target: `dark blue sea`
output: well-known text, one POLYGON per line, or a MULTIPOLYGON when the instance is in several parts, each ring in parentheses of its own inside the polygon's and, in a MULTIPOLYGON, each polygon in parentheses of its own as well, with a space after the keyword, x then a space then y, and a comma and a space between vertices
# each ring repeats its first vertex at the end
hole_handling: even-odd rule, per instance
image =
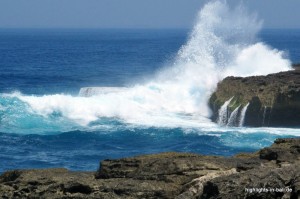
MULTIPOLYGON (((73 170, 97 170, 100 160, 126 157, 138 155, 171 151, 227 156, 243 152, 252 152, 269 145, 278 137, 300 136, 300 129, 231 127, 214 124, 209 119, 206 105, 202 96, 207 95, 213 91, 204 89, 212 85, 198 87, 198 79, 206 70, 196 70, 197 63, 196 58, 186 59, 186 54, 195 52, 189 47, 194 40, 189 37, 191 30, 179 29, 158 30, 144 29, 79 30, 75 29, 1 29, 0 34, 0 172, 13 169, 63 167, 73 170), (178 70, 177 65, 188 70, 178 70)), ((258 34, 255 42, 263 42, 268 48, 283 51, 282 57, 296 63, 300 62, 300 30, 279 30, 263 30, 258 34)))

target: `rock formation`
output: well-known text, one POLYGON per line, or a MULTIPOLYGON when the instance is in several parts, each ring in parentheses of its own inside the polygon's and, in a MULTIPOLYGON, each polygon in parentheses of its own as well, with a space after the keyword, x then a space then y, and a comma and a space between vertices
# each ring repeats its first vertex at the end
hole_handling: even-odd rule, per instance
POLYGON ((197 198, 203 199, 208 198, 224 198, 222 199, 243 198, 249 199, 256 198, 288 198, 295 199, 300 196, 300 138, 290 138, 288 139, 277 139, 272 146, 251 154, 241 154, 231 157, 225 157, 207 156, 184 153, 164 153, 152 155, 147 155, 116 160, 105 160, 101 162, 100 169, 96 172, 72 172, 65 169, 51 169, 21 170, 7 171, 0 176, 0 198, 11 198, 15 199, 22 198, 74 198, 78 199, 83 198, 101 198, 105 199, 124 198, 132 199, 137 198, 151 198, 155 199, 164 198, 190 199, 197 198))
POLYGON ((242 77, 228 77, 218 84, 217 89, 212 95, 210 99, 209 104, 213 112, 212 119, 217 122, 219 117, 222 117, 226 119, 225 123, 228 124, 231 113, 237 108, 238 108, 237 118, 233 126, 238 126, 240 120, 244 119, 244 125, 258 127, 262 126, 279 127, 300 127, 300 70, 291 70, 293 71, 282 72, 265 76, 257 76, 241 78, 242 77), (220 113, 221 108, 230 98, 231 100, 227 107, 227 113, 220 113), (245 113, 245 117, 242 116, 242 110, 247 104, 249 105, 245 113))

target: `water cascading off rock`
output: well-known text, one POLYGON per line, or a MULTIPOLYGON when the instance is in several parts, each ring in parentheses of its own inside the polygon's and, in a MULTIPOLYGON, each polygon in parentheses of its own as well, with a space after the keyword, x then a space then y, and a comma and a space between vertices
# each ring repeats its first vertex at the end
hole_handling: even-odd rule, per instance
POLYGON ((243 77, 228 77, 219 83, 215 92, 210 96, 209 105, 212 111, 212 115, 211 119, 216 122, 218 122, 219 115, 219 111, 226 102, 233 96, 235 96, 229 104, 227 109, 231 114, 237 106, 241 105, 245 108, 239 110, 239 114, 245 116, 240 116, 241 119, 238 126, 261 127, 261 126, 268 127, 300 127, 300 70, 292 70, 290 71, 277 73, 264 76, 256 76, 241 78, 243 77))

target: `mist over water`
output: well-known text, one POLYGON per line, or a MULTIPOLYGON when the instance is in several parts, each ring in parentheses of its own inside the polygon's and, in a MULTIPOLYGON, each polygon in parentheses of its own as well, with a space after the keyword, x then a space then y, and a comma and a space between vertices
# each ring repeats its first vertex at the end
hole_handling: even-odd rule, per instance
POLYGON ((75 96, 63 94, 45 95, 41 96, 25 95, 17 92, 10 94, 2 94, 0 98, 1 102, 0 110, 2 117, 2 125, 0 129, 3 133, 18 129, 26 131, 42 133, 56 131, 68 131, 79 129, 116 128, 116 121, 128 126, 133 125, 164 127, 193 127, 214 130, 218 127, 210 121, 210 111, 207 105, 209 97, 216 87, 217 83, 227 76, 241 76, 264 75, 292 69, 289 60, 284 57, 284 52, 274 49, 260 41, 256 36, 263 23, 254 15, 247 13, 246 9, 241 6, 230 8, 225 1, 214 1, 207 4, 200 10, 194 27, 187 42, 179 50, 173 64, 162 69, 145 83, 141 83, 126 89, 113 89, 104 93, 98 92, 103 88, 92 88, 98 93, 88 97, 84 96, 75 96))

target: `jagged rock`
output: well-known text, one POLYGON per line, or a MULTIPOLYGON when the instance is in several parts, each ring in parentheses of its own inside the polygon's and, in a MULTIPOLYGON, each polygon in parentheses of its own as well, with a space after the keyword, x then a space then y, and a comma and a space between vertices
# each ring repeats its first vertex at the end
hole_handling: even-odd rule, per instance
POLYGON ((7 171, 0 176, 0 198, 11 198, 15 199, 28 198, 74 198, 78 199, 89 198, 118 199, 117 198, 133 199, 138 198, 154 198, 152 199, 165 198, 189 199, 198 198, 226 198, 230 199, 235 198, 298 198, 300 194, 300 138, 290 138, 288 139, 277 139, 272 146, 266 148, 254 153, 248 154, 241 154, 231 157, 225 157, 207 156, 185 153, 165 153, 113 160, 105 160, 101 162, 101 166, 97 172, 72 172, 65 169, 45 169, 23 170, 7 171))
POLYGON ((291 138, 289 139, 277 139, 274 144, 270 147, 263 149, 258 152, 259 156, 262 161, 260 162, 261 166, 260 166, 228 176, 223 176, 213 179, 205 184, 203 188, 203 194, 197 197, 202 198, 215 198, 230 199, 234 196, 239 196, 233 198, 244 198, 248 199, 253 198, 293 198, 297 199, 300 195, 299 185, 300 183, 300 151, 294 149, 299 149, 300 143, 300 138, 295 139, 291 138), (284 158, 284 163, 282 161, 275 161, 279 158, 284 158), (273 153, 279 154, 275 156, 273 153), (213 193, 212 190, 216 190, 213 193))
POLYGON ((235 196, 234 198, 244 198, 248 199, 253 198, 298 198, 299 194, 299 189, 295 190, 296 183, 299 183, 300 177, 300 169, 299 165, 294 164, 281 168, 265 167, 261 167, 254 170, 250 170, 243 173, 234 174, 229 176, 222 177, 216 178, 208 182, 204 186, 204 193, 198 198, 214 198, 231 199, 235 196), (212 193, 212 190, 216 190, 216 191, 212 193))
POLYGON ((227 159, 219 157, 209 156, 205 156, 193 154, 183 153, 163 153, 159 154, 139 156, 134 158, 128 158, 117 160, 105 160, 101 162, 100 170, 96 174, 96 178, 131 178, 145 180, 158 180, 170 182, 170 181, 174 181, 174 178, 168 176, 179 176, 181 177, 175 180, 177 182, 184 183, 189 181, 193 179, 197 175, 197 171, 210 170, 225 170, 230 168, 233 166, 233 162, 229 162, 227 159))
POLYGON ((228 107, 229 112, 232 112, 236 107, 240 106, 239 111, 239 115, 241 114, 241 110, 248 102, 249 104, 246 114, 244 125, 249 126, 256 126, 289 127, 293 127, 300 126, 300 102, 300 70, 291 70, 293 71, 282 72, 265 76, 257 76, 241 78, 242 77, 228 77, 218 84, 217 89, 212 95, 210 99, 209 104, 213 112, 212 119, 213 121, 217 121, 218 115, 218 111, 223 104, 229 99, 233 97, 228 107))
POLYGON ((300 143, 299 139, 277 139, 273 145, 271 147, 260 150, 260 158, 263 159, 272 160, 276 160, 278 163, 283 162, 292 162, 298 158, 299 158, 300 154, 300 143))

